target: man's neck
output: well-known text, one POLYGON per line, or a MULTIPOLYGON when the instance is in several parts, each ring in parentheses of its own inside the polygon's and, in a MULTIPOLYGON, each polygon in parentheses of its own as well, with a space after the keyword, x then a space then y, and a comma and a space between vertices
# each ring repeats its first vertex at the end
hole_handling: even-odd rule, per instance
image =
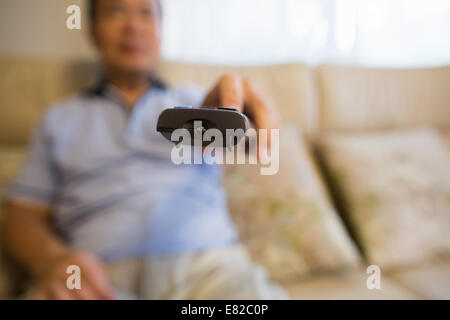
POLYGON ((141 74, 120 74, 111 72, 107 74, 107 81, 116 88, 120 96, 120 99, 124 102, 127 107, 132 108, 138 100, 152 85, 151 79, 149 74, 139 73, 141 74))

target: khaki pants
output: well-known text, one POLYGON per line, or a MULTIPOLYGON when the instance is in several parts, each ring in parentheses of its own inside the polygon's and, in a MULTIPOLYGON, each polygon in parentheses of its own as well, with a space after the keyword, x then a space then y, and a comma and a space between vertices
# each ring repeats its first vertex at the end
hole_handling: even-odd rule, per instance
MULTIPOLYGON (((269 280, 264 268, 252 262, 244 246, 240 245, 233 246, 197 253, 185 253, 176 255, 127 260, 106 265, 106 272, 116 292, 118 299, 125 300, 135 300, 139 299, 152 300, 172 299, 179 300, 230 300, 235 299, 246 300, 253 299, 257 300, 282 299, 288 299, 287 294, 276 284, 269 280)), ((30 288, 21 298, 28 299, 35 297, 35 288, 30 288)))
POLYGON ((231 299, 288 299, 287 295, 280 287, 269 280, 264 269, 252 262, 245 248, 241 244, 240 245, 198 253, 186 253, 172 256, 154 257, 147 259, 125 261, 107 265, 106 269, 114 287, 116 288, 119 299, 148 299, 152 300, 165 299, 185 299, 189 300, 208 299, 226 300, 231 299))

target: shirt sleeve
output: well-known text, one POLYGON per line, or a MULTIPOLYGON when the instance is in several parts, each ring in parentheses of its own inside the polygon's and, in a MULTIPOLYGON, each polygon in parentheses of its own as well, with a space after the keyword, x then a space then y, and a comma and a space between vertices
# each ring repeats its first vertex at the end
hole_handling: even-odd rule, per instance
POLYGON ((50 206, 54 203, 57 180, 56 169, 52 161, 51 142, 51 138, 49 134, 49 127, 47 119, 49 117, 44 117, 39 124, 31 138, 31 142, 25 162, 17 177, 13 181, 7 188, 5 195, 5 200, 12 200, 19 199, 34 202, 41 204, 50 206))

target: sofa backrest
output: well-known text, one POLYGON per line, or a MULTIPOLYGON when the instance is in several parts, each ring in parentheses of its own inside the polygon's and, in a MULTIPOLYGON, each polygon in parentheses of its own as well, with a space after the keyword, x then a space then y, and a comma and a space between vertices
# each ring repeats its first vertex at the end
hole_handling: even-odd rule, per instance
POLYGON ((316 128, 318 119, 318 105, 315 79, 313 69, 307 66, 300 64, 294 64, 278 65, 258 67, 243 67, 215 66, 173 63, 163 63, 160 67, 160 73, 170 84, 177 85, 187 84, 191 83, 206 88, 210 87, 218 80, 220 76, 226 73, 231 73, 238 74, 251 80, 269 96, 277 107, 284 121, 298 125, 307 133, 313 132, 316 128))
POLYGON ((326 65, 318 68, 318 73, 321 111, 320 127, 324 130, 346 131, 363 130, 374 130, 423 126, 446 127, 450 126, 450 67, 422 69, 377 69, 326 65))
MULTIPOLYGON (((422 126, 450 127, 450 67, 423 69, 376 69, 325 65, 315 69, 299 64, 292 64, 257 67, 237 67, 200 65, 165 62, 160 65, 160 74, 170 85, 194 84, 206 88, 212 86, 219 76, 225 73, 237 73, 249 78, 271 96, 278 108, 284 121, 297 124, 308 134, 319 133, 323 130, 345 131, 352 130, 368 130, 422 126)), ((95 63, 87 61, 58 61, 11 58, 0 58, 0 145, 21 145, 27 143, 31 131, 45 109, 54 102, 95 82, 98 75, 98 67, 95 63)))
POLYGON ((87 83, 94 81, 95 75, 91 72, 95 65, 91 63, 74 61, 70 62, 58 61, 10 58, 0 58, 0 145, 19 145, 26 144, 32 131, 45 109, 53 103, 74 92, 86 86, 87 83))
MULTIPOLYGON (((92 84, 98 76, 98 67, 95 63, 83 61, 58 61, 0 58, 0 72, 2 76, 0 80, 0 104, 1 108, 0 125, 0 145, 19 145, 27 142, 31 132, 41 115, 48 106, 67 95, 75 92, 92 84)), ((160 73, 163 79, 170 85, 177 85, 192 84, 207 88, 213 85, 222 74, 232 72, 250 78, 270 96, 278 107, 284 120, 297 124, 307 131, 313 130, 313 126, 317 123, 316 86, 313 80, 313 71, 309 67, 298 64, 261 67, 225 67, 172 63, 160 63, 160 73)))

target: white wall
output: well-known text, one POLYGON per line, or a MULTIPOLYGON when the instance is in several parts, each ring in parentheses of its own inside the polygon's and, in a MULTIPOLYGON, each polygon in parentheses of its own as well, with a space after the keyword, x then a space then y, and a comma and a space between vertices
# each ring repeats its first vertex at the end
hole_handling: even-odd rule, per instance
POLYGON ((85 0, 0 0, 0 55, 5 56, 48 58, 91 58, 95 56, 94 51, 89 42, 87 24, 85 20, 85 0), (68 30, 66 27, 66 20, 68 16, 66 12, 67 7, 72 4, 80 5, 82 12, 82 17, 83 21, 81 30, 68 30))

